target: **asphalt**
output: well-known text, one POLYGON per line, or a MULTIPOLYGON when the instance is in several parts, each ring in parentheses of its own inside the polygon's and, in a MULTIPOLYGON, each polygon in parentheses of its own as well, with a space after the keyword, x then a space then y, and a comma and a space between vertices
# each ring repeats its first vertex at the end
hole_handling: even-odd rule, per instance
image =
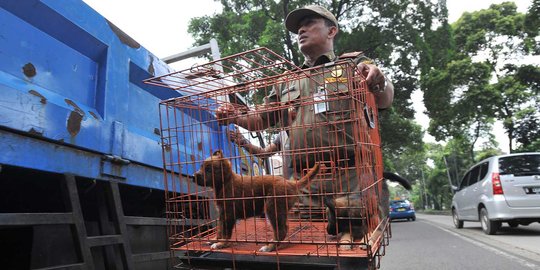
MULTIPOLYGON (((483 238, 479 224, 470 223, 471 229, 455 231, 451 222, 451 216, 436 216, 417 214, 417 221, 392 221, 392 237, 386 251, 386 255, 382 259, 380 269, 412 269, 416 270, 439 269, 488 269, 492 270, 521 269, 527 269, 540 270, 540 257, 531 250, 532 258, 520 255, 521 251, 517 252, 509 252, 507 247, 501 247, 501 243, 486 243, 475 238, 483 238), (468 233, 463 235, 461 231, 468 233)), ((533 237, 537 236, 536 232, 533 237)))

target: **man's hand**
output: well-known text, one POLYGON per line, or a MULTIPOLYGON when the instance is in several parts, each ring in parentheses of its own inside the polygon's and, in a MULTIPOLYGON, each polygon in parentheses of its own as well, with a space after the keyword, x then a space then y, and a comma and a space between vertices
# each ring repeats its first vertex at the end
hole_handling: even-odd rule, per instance
POLYGON ((384 75, 378 67, 374 65, 365 63, 358 64, 359 73, 365 76, 368 87, 370 91, 374 94, 377 107, 382 109, 390 107, 393 101, 394 95, 394 89, 393 84, 389 81, 387 81, 384 75))
POLYGON ((216 117, 219 123, 225 125, 231 123, 235 123, 235 121, 234 120, 238 113, 234 106, 230 103, 226 103, 217 108, 216 113, 216 117))
POLYGON ((384 75, 378 67, 372 64, 361 63, 357 66, 358 68, 360 73, 366 78, 366 82, 371 92, 378 93, 383 92, 386 84, 385 83, 386 79, 384 75))
POLYGON ((229 103, 225 103, 216 109, 216 117, 219 123, 223 125, 231 124, 235 124, 244 128, 250 131, 256 131, 261 130, 268 127, 263 121, 261 115, 256 111, 249 111, 246 113, 242 113, 242 107, 238 108, 229 103))
POLYGON ((236 130, 229 130, 228 135, 230 139, 233 143, 235 143, 240 146, 244 146, 244 145, 248 144, 248 140, 244 137, 238 129, 234 129, 236 130))

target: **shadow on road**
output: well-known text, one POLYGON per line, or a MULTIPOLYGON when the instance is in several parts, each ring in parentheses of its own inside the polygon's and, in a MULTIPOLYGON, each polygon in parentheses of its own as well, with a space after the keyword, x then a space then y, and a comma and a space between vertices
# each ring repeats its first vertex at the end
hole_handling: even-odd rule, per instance
POLYGON ((395 223, 410 222, 414 222, 416 221, 412 221, 405 219, 395 219, 390 221, 392 222, 390 223, 395 223))
MULTIPOLYGON (((522 236, 536 236, 540 235, 540 230, 536 228, 533 228, 525 226, 520 226, 516 228, 512 228, 507 226, 503 226, 497 231, 496 235, 501 235, 522 236)), ((477 231, 481 232, 483 230, 482 229, 478 223, 478 227, 464 227, 463 230, 477 231)))

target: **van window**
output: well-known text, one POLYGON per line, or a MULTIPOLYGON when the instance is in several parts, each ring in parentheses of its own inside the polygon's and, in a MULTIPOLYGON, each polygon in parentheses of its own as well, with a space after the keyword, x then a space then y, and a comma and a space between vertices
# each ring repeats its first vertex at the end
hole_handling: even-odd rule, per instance
POLYGON ((489 162, 485 162, 480 165, 480 172, 478 180, 479 181, 485 178, 489 168, 489 162))
POLYGON ((461 181, 460 185, 460 189, 462 189, 468 186, 469 185, 468 183, 471 172, 470 170, 469 172, 467 172, 461 181))
POLYGON ((474 184, 479 180, 480 170, 481 166, 479 165, 475 167, 471 170, 471 172, 468 185, 470 185, 469 186, 474 184))
POLYGON ((536 154, 532 155, 523 155, 504 157, 499 159, 499 173, 502 174, 527 175, 534 175, 540 174, 540 155, 536 154))

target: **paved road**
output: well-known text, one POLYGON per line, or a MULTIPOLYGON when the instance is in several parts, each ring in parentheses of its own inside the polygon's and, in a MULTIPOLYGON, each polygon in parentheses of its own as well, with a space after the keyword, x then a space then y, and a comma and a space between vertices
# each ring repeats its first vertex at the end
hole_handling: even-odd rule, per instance
POLYGON ((386 255, 382 258, 381 269, 386 270, 397 269, 401 270, 408 269, 420 270, 435 269, 488 269, 492 270, 523 269, 540 270, 540 224, 535 224, 530 226, 513 229, 504 226, 498 235, 490 236, 483 234, 479 223, 465 222, 465 227, 459 230, 454 228, 450 216, 435 216, 418 214, 416 222, 396 221, 392 222, 392 238, 388 247, 386 255))

